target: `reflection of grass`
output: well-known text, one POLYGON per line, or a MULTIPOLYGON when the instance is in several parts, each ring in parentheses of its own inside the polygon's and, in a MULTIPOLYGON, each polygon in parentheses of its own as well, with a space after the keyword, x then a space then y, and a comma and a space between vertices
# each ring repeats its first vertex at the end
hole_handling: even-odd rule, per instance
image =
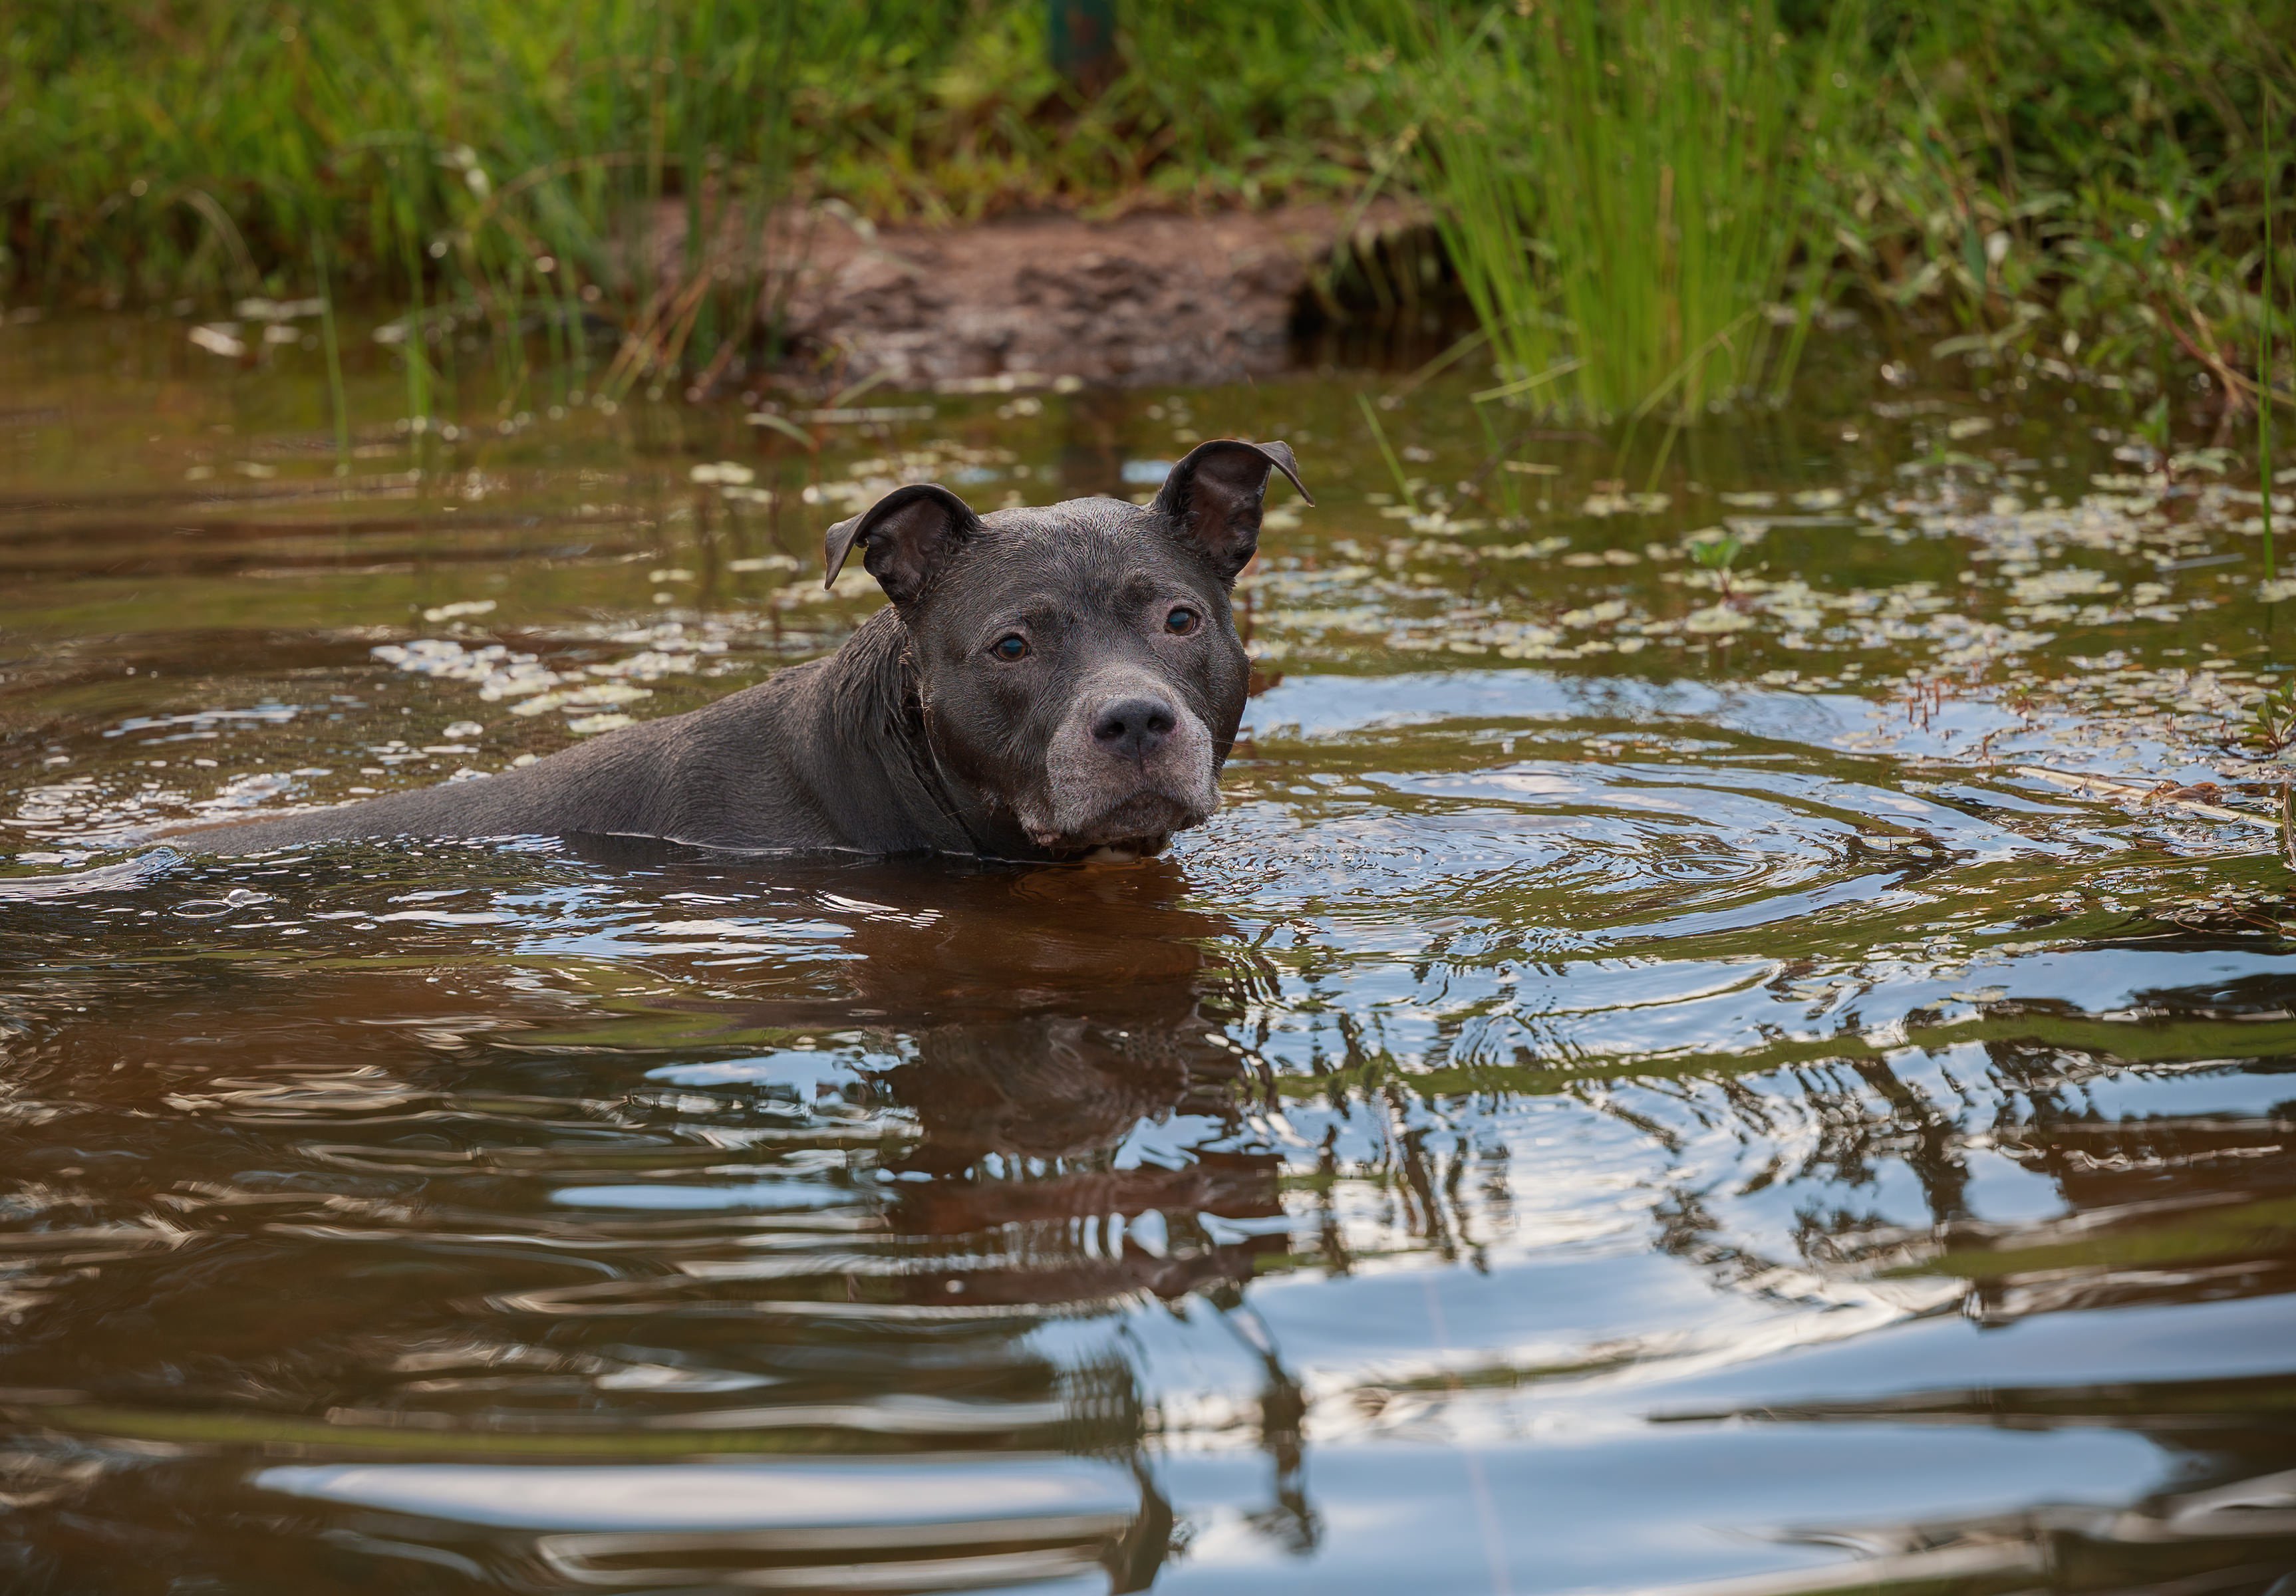
POLYGON ((2217 1259, 2284 1256, 2296 1242, 2296 1197, 2243 1202, 2234 1201, 2178 1212, 2152 1224, 2121 1225, 2063 1241, 1998 1248, 1955 1248, 1887 1272, 1898 1276, 1945 1274, 1975 1281, 2073 1270, 2156 1268, 2217 1259))
POLYGON ((1609 1352, 1596 1352, 1582 1358, 1542 1364, 1488 1363, 1382 1381, 1382 1388, 1391 1391, 1426 1394, 1516 1389, 1551 1382, 1583 1379, 1630 1368, 1649 1359, 1651 1348, 1631 1343, 1609 1352))
POLYGON ((2284 1372, 2224 1379, 1922 1390, 1874 1399, 1765 1404, 1753 1409, 1660 1411, 1649 1416, 1656 1423, 1710 1423, 1726 1419, 1791 1422, 1830 1421, 1860 1423, 1925 1419, 1997 1423, 2019 1420, 2133 1420, 2194 1418, 2250 1420, 2257 1415, 2296 1410, 2296 1380, 2284 1372))
POLYGON ((1804 1038, 1768 1038, 1742 1050, 1685 1050, 1678 1052, 1565 1056, 1529 1062, 1412 1067, 1381 1052, 1314 1076, 1276 1075, 1275 1087, 1284 1097, 1312 1101, 1345 1093, 1370 1093, 1393 1084, 1432 1099, 1505 1091, 1530 1096, 1551 1093, 1565 1082, 1759 1074, 1824 1061, 1882 1059, 1911 1048, 1936 1049, 1971 1044, 2013 1044, 2048 1048, 2126 1064, 2275 1056, 2296 1052, 2296 1021, 2231 1024, 2202 1020, 2128 1023, 2043 1013, 1996 1011, 1938 1023, 1910 1022, 1882 1042, 1853 1033, 1804 1038))

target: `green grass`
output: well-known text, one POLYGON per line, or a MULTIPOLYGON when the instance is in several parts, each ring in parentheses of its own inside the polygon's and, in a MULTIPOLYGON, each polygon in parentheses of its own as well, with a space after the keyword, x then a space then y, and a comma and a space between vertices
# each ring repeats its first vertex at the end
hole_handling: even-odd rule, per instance
POLYGON ((955 224, 1026 208, 1222 207, 1412 192, 1429 203, 1515 403, 1595 415, 1659 412, 1677 422, 1788 373, 1814 298, 1874 306, 1904 349, 1988 365, 2044 364, 2128 391, 2134 414, 2201 379, 2227 418, 2291 386, 2288 316, 2266 315, 2266 284, 2291 282, 2287 229, 2266 241, 2267 199, 2292 186, 2286 123, 2296 97, 2296 0, 1324 0, 1293 7, 1226 0, 1124 0, 1121 73, 1097 96, 1078 96, 1048 64, 1042 0, 82 0, 11 8, 0 22, 0 292, 47 304, 218 304, 335 291, 405 309, 411 405, 455 358, 447 324, 483 322, 512 363, 541 341, 576 362, 610 329, 594 388, 721 378, 772 361, 775 258, 763 219, 784 201, 839 200, 879 220, 955 224))
POLYGON ((1843 28, 1837 24, 1812 48, 1794 48, 1768 0, 1718 8, 1696 0, 1553 0, 1533 7, 1496 4, 1476 14, 1403 0, 1357 0, 1346 14, 1419 156, 1415 176, 1435 207, 1449 258, 1493 342, 1505 381, 1491 396, 1597 418, 1662 405, 1690 414, 1788 374, 1821 275, 1808 270, 1791 316, 1776 309, 1796 257, 1811 255, 1816 160, 1835 119, 1843 28))
POLYGON ((620 339, 595 387, 607 393, 682 373, 702 384, 770 361, 779 260, 767 218, 788 200, 841 199, 878 218, 951 222, 1025 206, 1258 201, 1290 194, 1346 192, 1355 179, 1340 132, 1363 91, 1290 72, 1306 30, 1280 12, 1236 7, 1220 35, 1196 29, 1181 4, 1133 6, 1130 46, 1141 66, 1087 102, 1046 64, 1042 6, 893 0, 848 8, 787 0, 314 0, 246 6, 226 0, 86 0, 70 6, 16 8, 0 28, 0 282, 14 298, 108 305, 303 297, 326 274, 346 292, 404 307, 410 413, 422 416, 455 323, 484 321, 513 362, 536 333, 578 355, 602 322, 620 339))
MULTIPOLYGON (((735 348, 754 326, 763 217, 786 190, 795 0, 711 0, 660 9, 623 0, 551 0, 529 7, 327 0, 291 6, 115 3, 20 11, 8 34, 0 135, 9 275, 43 297, 119 301, 258 297, 313 290, 327 261, 367 291, 413 304, 408 366, 414 413, 424 413, 425 346, 444 318, 475 313, 504 330, 603 307, 628 334, 621 363, 635 372, 735 348), (647 242, 681 207, 685 250, 675 256, 647 242)), ((833 25, 816 23, 814 46, 830 58, 843 46, 833 25)))
MULTIPOLYGON (((1824 188, 1840 259, 1864 297, 1923 326, 1943 322, 1945 351, 1997 364, 2035 358, 2127 382, 2144 394, 2202 374, 2228 415, 2246 413, 2268 367, 2285 393, 2287 348, 2263 355, 2266 197, 2289 190, 2285 123, 2296 79, 2296 4, 2284 0, 2156 0, 2140 6, 2089 0, 1944 0, 1876 12, 1862 52, 1857 117, 1824 188)), ((2270 276, 2286 283, 2284 258, 2270 276)))
MULTIPOLYGON (((2268 581, 2276 577, 2273 520, 2274 481, 2272 426, 2275 395, 2271 378, 2273 345, 2272 340, 2273 284, 2276 245, 2273 224, 2276 195, 2269 182, 2264 189, 2262 233, 2263 259, 2259 310, 2257 370, 2260 387, 2257 454, 2259 474, 2260 518, 2264 554, 2264 574, 2268 581)), ((2272 135, 2275 109, 2270 84, 2266 84, 2262 96, 2263 121, 2262 143, 2267 172, 2275 171, 2272 135)))

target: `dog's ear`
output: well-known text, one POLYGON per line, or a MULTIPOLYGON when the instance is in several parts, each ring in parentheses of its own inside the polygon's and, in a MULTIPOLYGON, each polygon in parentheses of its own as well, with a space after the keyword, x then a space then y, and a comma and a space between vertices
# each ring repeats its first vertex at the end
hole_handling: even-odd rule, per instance
POLYGON ((1201 443, 1171 470, 1152 507, 1176 522, 1180 531, 1201 548, 1225 578, 1232 581, 1255 553, 1262 520, 1262 503, 1272 471, 1280 471, 1310 507, 1315 503, 1300 480, 1292 451, 1283 441, 1256 443, 1235 439, 1219 439, 1201 443))
POLYGON ((824 541, 825 585, 832 585, 854 545, 861 546, 865 568, 896 605, 912 603, 957 546, 981 527, 979 516, 956 494, 937 484, 914 484, 893 491, 864 513, 831 527, 824 541))

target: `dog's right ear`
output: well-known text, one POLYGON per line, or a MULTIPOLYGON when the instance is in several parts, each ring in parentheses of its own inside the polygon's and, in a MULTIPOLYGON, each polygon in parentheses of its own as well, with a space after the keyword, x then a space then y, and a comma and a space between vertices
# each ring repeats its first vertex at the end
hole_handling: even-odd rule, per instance
POLYGON ((1152 505, 1210 558, 1224 579, 1232 583, 1255 553, 1262 521, 1264 497, 1272 471, 1280 471, 1309 507, 1315 503, 1300 479, 1292 450, 1283 441, 1259 443, 1230 438, 1202 442, 1171 469, 1152 505))
POLYGON ((824 540, 825 585, 833 585, 852 548, 861 546, 865 568, 896 606, 905 606, 914 601, 953 552, 980 528, 980 519, 956 494, 937 484, 915 484, 896 489, 864 513, 831 527, 824 540))

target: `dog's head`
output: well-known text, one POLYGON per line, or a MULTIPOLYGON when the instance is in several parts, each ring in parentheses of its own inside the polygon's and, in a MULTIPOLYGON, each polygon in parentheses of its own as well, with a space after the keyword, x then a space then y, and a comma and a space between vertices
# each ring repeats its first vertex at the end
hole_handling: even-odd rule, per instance
POLYGON ((1269 474, 1278 470, 1306 496, 1286 444, 1218 440, 1200 445, 1177 464, 1149 506, 1102 497, 979 514, 939 485, 906 486, 828 533, 824 555, 831 582, 856 546, 906 627, 933 752, 947 771, 1013 818, 1037 848, 1062 855, 1109 847, 1153 853, 1175 831, 1201 823, 1218 807, 1218 771, 1228 754, 1247 698, 1248 660, 1234 631, 1228 598, 1235 577, 1256 552, 1269 474))

